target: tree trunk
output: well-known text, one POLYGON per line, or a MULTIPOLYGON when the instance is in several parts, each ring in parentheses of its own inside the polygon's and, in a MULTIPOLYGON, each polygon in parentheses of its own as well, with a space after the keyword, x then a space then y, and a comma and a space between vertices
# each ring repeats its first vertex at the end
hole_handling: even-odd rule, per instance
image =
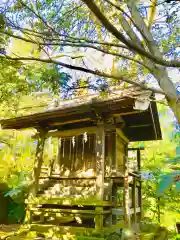
POLYGON ((175 117, 176 117, 178 123, 180 126, 180 99, 178 99, 178 95, 177 95, 175 87, 173 83, 169 77, 167 71, 164 67, 159 66, 155 66, 155 67, 152 71, 152 73, 157 80, 161 89, 164 91, 166 97, 167 103, 168 101, 169 106, 173 112, 175 117))
POLYGON ((180 100, 176 100, 178 101, 168 101, 169 105, 171 108, 176 118, 179 125, 180 127, 180 100))
MULTIPOLYGON (((160 87, 164 92, 169 105, 173 112, 177 120, 179 125, 180 125, 180 101, 178 101, 178 98, 175 87, 171 79, 169 78, 168 73, 166 68, 157 64, 150 59, 146 58, 143 58, 150 71, 158 81, 160 87)), ((136 3, 136 1, 132 0, 128 0, 127 3, 131 13, 131 15, 136 25, 144 38, 144 40, 149 50, 153 55, 163 59, 163 55, 160 51, 159 47, 156 44, 151 33, 148 28, 138 10, 136 3)), ((133 30, 133 29, 129 27, 130 26, 124 24, 124 29, 131 39, 132 40, 137 38, 137 36, 133 30)), ((139 46, 141 46, 140 44, 139 42, 139 46)))

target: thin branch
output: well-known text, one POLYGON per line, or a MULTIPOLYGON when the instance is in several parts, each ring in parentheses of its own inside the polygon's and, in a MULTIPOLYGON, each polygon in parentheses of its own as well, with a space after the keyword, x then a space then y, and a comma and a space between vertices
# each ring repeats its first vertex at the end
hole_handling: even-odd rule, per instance
POLYGON ((162 55, 157 47, 155 43, 152 35, 145 23, 137 8, 136 3, 134 3, 134 0, 128 0, 127 4, 129 9, 131 12, 131 14, 137 25, 138 29, 140 32, 144 37, 147 44, 149 50, 152 54, 161 58, 162 58, 162 55))
MULTIPOLYGON (((139 38, 129 24, 126 19, 123 15, 122 13, 121 15, 121 24, 124 30, 129 37, 132 41, 137 43, 139 46, 145 50, 145 46, 143 44, 140 40, 139 38)), ((154 62, 153 62, 147 58, 146 58, 142 56, 141 57, 145 65, 149 67, 148 68, 151 72, 155 67, 155 66, 154 62)))
POLYGON ((58 35, 60 34, 56 31, 55 30, 55 29, 50 26, 44 19, 33 10, 28 6, 21 0, 19 0, 21 4, 31 12, 44 23, 46 27, 56 34, 58 35))
POLYGON ((24 41, 27 42, 35 44, 39 46, 65 46, 76 47, 89 48, 94 49, 103 53, 110 55, 116 56, 121 58, 125 58, 126 59, 137 63, 143 66, 149 70, 150 70, 148 66, 143 62, 129 56, 119 53, 105 50, 105 49, 100 48, 93 45, 81 43, 48 43, 38 42, 34 40, 30 39, 29 39, 22 37, 6 32, 0 30, 0 33, 3 33, 14 38, 16 38, 24 41))
POLYGON ((66 68, 83 72, 88 73, 102 77, 119 80, 125 82, 139 87, 145 90, 150 90, 153 92, 160 94, 165 95, 163 91, 162 90, 151 87, 149 87, 145 85, 125 78, 126 77, 114 75, 102 72, 103 71, 89 69, 72 65, 68 64, 58 61, 50 59, 45 59, 30 57, 21 57, 13 58, 9 56, 6 56, 0 55, 0 58, 4 58, 16 61, 37 61, 47 63, 52 63, 66 68))
POLYGON ((146 36, 143 34, 143 30, 142 32, 140 27, 139 29, 139 27, 136 23, 131 16, 130 16, 119 6, 115 4, 109 0, 104 0, 114 7, 119 11, 124 14, 122 16, 125 20, 124 15, 131 20, 132 23, 141 34, 146 40, 146 36))
POLYGON ((161 65, 169 67, 180 67, 180 62, 178 61, 173 60, 171 61, 166 61, 162 58, 154 55, 146 51, 140 47, 135 43, 128 39, 111 24, 110 22, 100 10, 97 6, 93 0, 82 0, 87 6, 95 15, 99 20, 105 27, 108 31, 114 35, 115 37, 125 44, 133 51, 133 50, 140 54, 141 55, 148 58, 158 64, 161 65))
MULTIPOLYGON (((14 28, 17 30, 17 29, 21 31, 22 32, 32 35, 33 33, 33 36, 40 38, 45 41, 54 42, 64 41, 74 43, 83 43, 83 42, 95 44, 99 45, 115 47, 122 48, 130 50, 127 45, 103 41, 104 42, 94 40, 90 40, 83 38, 72 37, 68 35, 60 34, 58 35, 61 37, 63 37, 63 39, 57 38, 47 38, 47 37, 44 32, 37 32, 30 29, 25 28, 21 28, 16 26, 18 28, 14 28)), ((1 32, 6 34, 8 33, 4 32, 0 31, 1 32)), ((8 34, 9 36, 9 33, 8 34)))
POLYGON ((126 17, 130 19, 133 24, 137 27, 135 23, 131 17, 132 16, 130 16, 119 6, 115 4, 111 1, 109 0, 104 0, 119 11, 121 11, 126 17))

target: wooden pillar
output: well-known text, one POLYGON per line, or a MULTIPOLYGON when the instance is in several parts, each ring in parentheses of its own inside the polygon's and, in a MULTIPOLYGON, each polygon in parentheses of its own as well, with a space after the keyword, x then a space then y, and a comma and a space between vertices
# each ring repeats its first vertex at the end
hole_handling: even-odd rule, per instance
POLYGON ((112 132, 112 167, 111 165, 112 169, 110 170, 114 169, 112 170, 116 169, 116 131, 112 132))
POLYGON ((136 216, 137 218, 136 213, 137 204, 136 201, 136 179, 134 176, 133 178, 132 193, 132 207, 134 211, 133 217, 133 221, 135 224, 137 220, 136 216))
POLYGON ((37 191, 38 193, 39 183, 39 179, 42 165, 43 161, 43 153, 45 141, 45 133, 41 131, 38 141, 36 152, 34 166, 33 176, 34 184, 32 193, 34 197, 35 195, 36 197, 37 191))
POLYGON ((48 171, 48 176, 49 178, 52 174, 54 166, 55 159, 51 159, 53 160, 50 160, 48 171))
MULTIPOLYGON (((107 182, 106 180, 106 186, 107 184, 106 191, 105 193, 108 194, 109 198, 108 196, 108 201, 111 202, 112 202, 112 192, 113 182, 110 178, 107 182)), ((107 227, 111 227, 112 225, 112 214, 108 214, 110 215, 106 216, 105 221, 105 226, 107 227)), ((109 208, 112 210, 112 207, 109 208)), ((107 200, 106 198, 105 200, 107 200)))
POLYGON ((137 149, 137 162, 138 170, 140 173, 141 169, 141 162, 140 149, 137 149))
POLYGON ((128 228, 130 225, 130 215, 129 200, 130 196, 129 195, 129 187, 128 176, 129 178, 128 164, 127 151, 125 151, 124 162, 124 217, 125 223, 127 226, 128 228))
MULTIPOLYGON (((105 164, 106 168, 105 175, 109 176, 110 177, 112 172, 112 168, 113 152, 114 149, 113 146, 114 132, 110 131, 106 137, 104 138, 106 139, 105 144, 105 150, 106 160, 105 164)), ((112 196, 113 180, 111 178, 107 178, 109 179, 106 179, 105 184, 106 184, 104 196, 104 200, 108 200, 108 201, 112 202, 112 196)), ((109 214, 105 219, 105 227, 111 227, 112 225, 112 214, 109 214)), ((109 208, 112 210, 112 207, 109 208)))
POLYGON ((43 161, 43 153, 45 141, 45 132, 41 131, 38 139, 38 143, 37 145, 35 159, 33 173, 33 179, 34 183, 30 192, 28 199, 28 205, 26 210, 26 214, 24 222, 26 224, 30 224, 32 221, 31 200, 32 197, 35 197, 38 191, 39 185, 39 180, 41 169, 41 168, 43 161))
MULTIPOLYGON (((140 207, 140 212, 139 216, 140 214, 140 219, 138 220, 141 220, 143 215, 142 202, 142 186, 141 177, 140 180, 138 190, 138 200, 139 206, 137 207, 140 207)), ((137 157, 138 171, 140 174, 141 170, 141 156, 140 149, 137 149, 137 157)))
POLYGON ((61 143, 62 139, 59 137, 58 138, 57 154, 57 164, 60 171, 61 168, 61 143))
MULTIPOLYGON (((98 200, 102 200, 103 202, 104 196, 104 186, 105 168, 105 131, 103 125, 99 125, 101 126, 98 126, 96 134, 96 195, 98 200)), ((103 215, 98 215, 95 217, 95 221, 96 229, 100 230, 103 226, 103 215)), ((102 207, 98 207, 98 210, 103 210, 103 205, 102 207)))
MULTIPOLYGON (((117 202, 117 191, 118 189, 117 184, 113 184, 112 189, 112 202, 115 204, 117 204, 118 200, 117 202)), ((117 224, 117 215, 112 215, 112 224, 115 225, 117 224)))
MULTIPOLYGON (((116 152, 116 131, 115 131, 113 132, 112 133, 112 170, 116 170, 117 163, 116 152)), ((117 204, 117 191, 118 189, 117 184, 113 184, 112 189, 112 202, 115 204, 117 204)), ((112 223, 113 225, 117 224, 117 215, 113 215, 112 218, 112 223)))

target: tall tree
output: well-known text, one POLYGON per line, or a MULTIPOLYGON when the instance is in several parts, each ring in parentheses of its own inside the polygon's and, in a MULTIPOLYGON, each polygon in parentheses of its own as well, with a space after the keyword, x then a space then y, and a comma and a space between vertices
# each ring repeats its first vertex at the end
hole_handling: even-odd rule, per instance
POLYGON ((3 36, 7 36, 11 39, 15 38, 25 42, 31 43, 38 48, 41 53, 38 57, 31 54, 24 56, 11 53, 1 54, 0 57, 24 62, 29 61, 40 61, 46 63, 51 63, 67 69, 85 72, 88 77, 88 82, 93 83, 94 79, 91 74, 104 79, 114 79, 119 84, 123 82, 139 86, 143 89, 149 89, 156 93, 159 93, 164 95, 180 125, 180 106, 179 95, 172 80, 169 75, 169 69, 179 69, 180 65, 179 56, 179 29, 180 21, 178 15, 180 4, 178 0, 171 1, 157 0, 149 1, 119 0, 76 0, 72 1, 64 0, 27 0, 13 0, 8 2, 3 1, 1 8, 3 18, 0 31, 3 36), (112 66, 99 66, 91 61, 93 57, 97 59, 101 58, 110 59, 111 55, 116 62, 116 70, 111 71, 112 66), (148 80, 150 76, 154 78, 159 87, 150 87, 148 80), (141 83, 142 76, 146 81, 141 83))

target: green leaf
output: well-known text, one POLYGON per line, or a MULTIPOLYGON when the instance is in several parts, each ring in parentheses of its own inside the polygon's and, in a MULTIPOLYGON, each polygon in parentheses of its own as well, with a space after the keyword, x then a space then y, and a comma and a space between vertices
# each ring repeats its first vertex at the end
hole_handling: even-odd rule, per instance
POLYGON ((0 29, 4 29, 5 25, 4 15, 2 14, 0 14, 0 29))
POLYGON ((176 157, 166 160, 165 163, 170 164, 179 164, 180 162, 180 155, 177 155, 176 157))
POLYGON ((180 192, 180 181, 177 181, 176 184, 176 191, 179 192, 180 192))
POLYGON ((165 191, 173 182, 174 174, 167 174, 162 176, 159 184, 157 193, 158 195, 162 195, 165 191))
POLYGON ((12 198, 12 199, 16 197, 17 197, 17 195, 21 193, 21 189, 17 188, 16 188, 14 189, 13 189, 9 191, 5 194, 5 197, 9 197, 8 196, 12 198))
POLYGON ((180 160, 180 148, 178 145, 176 148, 176 155, 178 155, 180 160))

